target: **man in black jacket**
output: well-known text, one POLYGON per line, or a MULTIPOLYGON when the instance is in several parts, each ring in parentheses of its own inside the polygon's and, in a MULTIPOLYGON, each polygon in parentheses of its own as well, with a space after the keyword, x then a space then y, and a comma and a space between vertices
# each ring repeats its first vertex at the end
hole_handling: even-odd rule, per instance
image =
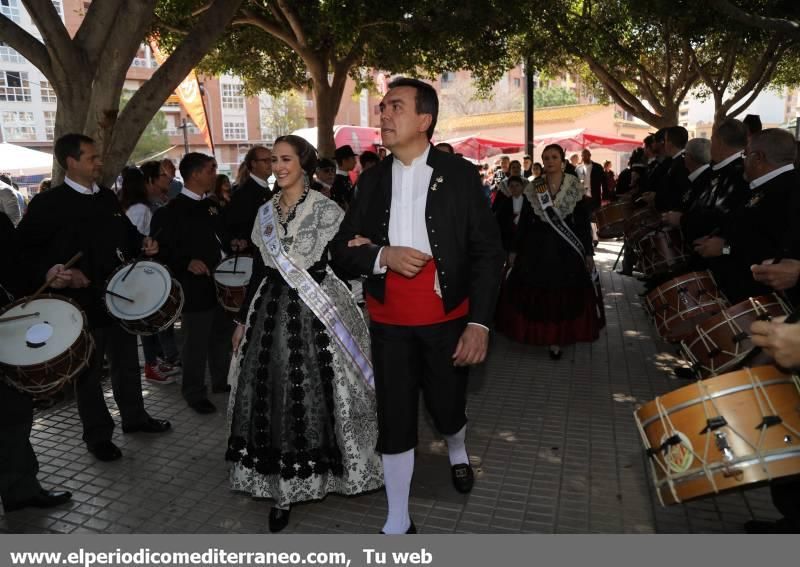
POLYGON ((796 154, 795 138, 786 130, 768 129, 753 135, 744 163, 746 176, 750 183, 750 198, 730 214, 721 228, 719 236, 708 236, 696 241, 695 249, 702 257, 719 259, 711 266, 717 281, 730 302, 736 304, 750 297, 771 293, 772 288, 753 279, 752 267, 768 260, 780 258, 800 258, 800 226, 797 221, 800 216, 800 180, 793 164, 796 154))
POLYGON ((250 237, 258 210, 272 195, 267 181, 272 174, 272 160, 271 151, 263 146, 254 146, 248 151, 244 159, 244 163, 249 175, 248 179, 233 193, 229 204, 225 209, 225 223, 226 239, 231 242, 236 241, 235 248, 242 249, 251 244, 250 237))
POLYGON ((355 168, 356 160, 356 155, 353 151, 351 145, 343 145, 335 149, 335 160, 337 165, 336 174, 331 189, 331 197, 345 212, 349 206, 353 196, 353 187, 348 173, 355 168))
POLYGON ((228 390, 226 382, 231 349, 232 320, 218 303, 212 272, 222 258, 220 235, 223 231, 220 213, 214 202, 205 196, 213 189, 217 173, 217 164, 213 157, 193 152, 184 156, 179 166, 185 185, 181 193, 167 205, 158 210, 152 220, 151 231, 159 232, 163 258, 183 287, 185 299, 182 316, 182 327, 185 337, 182 353, 183 376, 182 393, 189 406, 199 413, 213 413, 217 408, 208 400, 205 382, 206 362, 209 366, 213 392, 220 393, 228 390))
POLYGON ((592 208, 594 210, 599 209, 603 199, 610 199, 608 187, 608 181, 601 165, 591 161, 591 152, 587 148, 582 151, 582 163, 576 167, 576 173, 579 179, 586 190, 586 196, 591 198, 592 208))
POLYGON ((122 210, 116 197, 109 189, 99 187, 95 182, 102 170, 102 164, 93 140, 80 134, 67 134, 56 141, 54 151, 56 159, 66 171, 64 183, 42 194, 32 201, 27 213, 18 227, 19 241, 35 281, 44 281, 56 277, 51 287, 61 294, 75 300, 86 313, 95 346, 88 368, 76 381, 76 395, 79 414, 83 425, 83 437, 89 451, 102 461, 118 460, 123 454, 111 440, 114 422, 107 408, 101 383, 104 356, 108 356, 114 397, 120 412, 123 432, 163 432, 170 428, 170 422, 151 418, 144 409, 136 337, 123 329, 118 322, 110 317, 105 308, 105 282, 123 262, 138 256, 143 251, 148 257, 158 253, 158 242, 141 235, 122 210), (84 254, 71 269, 65 270, 63 265, 79 251, 84 254))
POLYGON ((659 178, 656 188, 655 205, 656 209, 662 212, 680 210, 684 195, 690 191, 689 174, 684 161, 685 148, 688 141, 688 133, 686 129, 680 126, 674 126, 666 129, 664 148, 665 154, 671 158, 665 174, 659 178))
POLYGON ((389 512, 383 533, 415 533, 415 528, 407 510, 417 436, 417 407, 420 388, 435 425, 447 441, 453 483, 458 492, 470 492, 474 478, 465 447, 466 419, 465 409, 468 366, 482 362, 486 356, 490 323, 493 318, 504 258, 498 228, 486 203, 477 169, 461 158, 437 150, 430 145, 438 114, 438 97, 431 85, 412 79, 396 79, 380 104, 383 143, 392 151, 392 156, 361 175, 359 194, 332 243, 333 260, 345 271, 365 275, 379 424, 378 450, 383 457, 389 512))

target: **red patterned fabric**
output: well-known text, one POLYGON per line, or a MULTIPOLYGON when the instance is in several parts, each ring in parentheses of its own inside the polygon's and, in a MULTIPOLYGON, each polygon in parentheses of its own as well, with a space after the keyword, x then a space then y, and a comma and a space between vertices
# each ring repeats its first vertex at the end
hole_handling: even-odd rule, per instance
POLYGON ((403 326, 420 326, 436 324, 467 316, 469 311, 469 300, 465 299, 461 304, 449 313, 445 313, 443 301, 434 291, 436 268, 434 261, 430 261, 416 277, 408 278, 391 271, 387 271, 384 304, 367 293, 366 301, 370 319, 379 323, 403 326))

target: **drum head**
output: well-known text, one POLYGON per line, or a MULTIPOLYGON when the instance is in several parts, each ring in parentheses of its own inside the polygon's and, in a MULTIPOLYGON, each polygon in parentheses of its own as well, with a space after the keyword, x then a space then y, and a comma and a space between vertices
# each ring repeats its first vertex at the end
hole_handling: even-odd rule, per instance
POLYGON ((0 319, 37 313, 39 315, 8 322, 0 322, 0 363, 11 366, 29 366, 44 363, 66 352, 76 341, 82 332, 84 324, 83 314, 79 308, 66 300, 52 297, 36 299, 23 308, 24 299, 1 314, 0 319))
POLYGON ((233 287, 245 286, 249 283, 252 273, 253 260, 251 256, 239 256, 238 259, 231 257, 225 259, 215 268, 214 277, 215 281, 222 286, 233 287), (234 262, 236 265, 236 272, 243 272, 241 273, 231 273, 234 269, 234 262))
POLYGON ((156 262, 148 261, 138 261, 133 270, 123 282, 122 279, 130 268, 130 264, 123 266, 114 273, 108 283, 106 289, 115 293, 133 300, 132 302, 105 293, 105 300, 108 311, 114 317, 121 320, 137 320, 150 316, 163 306, 170 294, 172 286, 172 278, 166 267, 156 262))

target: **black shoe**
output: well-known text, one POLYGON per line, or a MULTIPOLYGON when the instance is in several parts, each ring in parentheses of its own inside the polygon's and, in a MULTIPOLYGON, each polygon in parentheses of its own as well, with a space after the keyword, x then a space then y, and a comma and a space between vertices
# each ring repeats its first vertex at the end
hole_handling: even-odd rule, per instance
POLYGON ((121 451, 112 441, 108 440, 86 445, 88 449, 97 459, 104 461, 114 461, 119 459, 123 456, 121 451))
POLYGON ((140 424, 132 426, 127 426, 123 424, 122 429, 124 433, 146 432, 147 433, 161 433, 169 430, 171 426, 170 422, 166 420, 156 419, 148 416, 147 420, 140 424))
POLYGON ((471 465, 467 464, 456 464, 451 467, 451 475, 454 486, 459 493, 469 493, 473 487, 474 481, 474 474, 471 465))
POLYGON ((796 534, 800 533, 800 525, 793 521, 786 518, 782 518, 776 521, 772 521, 752 520, 745 523, 744 526, 746 533, 753 534, 796 534))
POLYGON ((273 507, 270 511, 269 516, 269 528, 270 532, 274 533, 282 531, 288 524, 291 511, 273 507))
POLYGON ((676 377, 684 379, 693 380, 697 379, 697 375, 691 368, 683 367, 677 367, 672 370, 676 377))
MULTIPOLYGON (((413 520, 412 520, 409 527, 405 533, 406 534, 417 534, 417 530, 413 520)), ((387 535, 382 529, 379 533, 382 535, 387 535)))
POLYGON ((563 354, 563 351, 559 349, 560 350, 553 350, 552 348, 547 350, 551 359, 556 361, 561 359, 563 354))
POLYGON ((621 270, 616 272, 617 274, 625 276, 629 276, 629 277, 633 275, 633 272, 631 271, 621 270))
POLYGON ((207 399, 202 399, 195 402, 192 402, 188 404, 190 408, 194 409, 197 413, 204 414, 208 414, 216 412, 216 406, 207 399))
POLYGON ((213 386, 212 389, 212 393, 226 393, 231 391, 231 386, 228 384, 226 384, 222 386, 213 386))
POLYGON ((67 491, 59 491, 40 489, 38 493, 32 497, 25 500, 4 505, 5 512, 13 512, 27 507, 46 508, 54 507, 67 502, 72 498, 72 494, 67 491))

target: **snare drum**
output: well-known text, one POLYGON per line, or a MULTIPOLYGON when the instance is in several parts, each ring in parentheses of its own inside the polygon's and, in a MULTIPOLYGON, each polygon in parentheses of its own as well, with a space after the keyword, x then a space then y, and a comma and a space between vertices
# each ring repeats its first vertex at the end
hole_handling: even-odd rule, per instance
POLYGON ((648 293, 645 303, 654 320, 659 336, 668 341, 678 341, 693 330, 696 324, 714 314, 719 313, 726 304, 718 289, 711 273, 706 271, 703 272, 691 272, 668 281, 648 293))
POLYGON ((626 219, 633 213, 633 205, 630 201, 626 201, 608 205, 595 211, 594 215, 598 230, 598 236, 601 238, 616 238, 624 235, 624 227, 626 219))
POLYGON ((152 335, 164 330, 176 321, 181 312, 184 302, 184 295, 180 283, 172 277, 166 266, 154 261, 140 260, 135 265, 130 273, 125 277, 131 267, 130 263, 121 266, 114 271, 107 282, 105 290, 114 294, 106 293, 104 304, 109 314, 118 321, 123 328, 130 333, 138 335, 152 335))
POLYGON ((737 488, 754 487, 765 481, 800 473, 800 380, 771 366, 750 368, 697 382, 661 396, 637 409, 634 414, 649 461, 652 481, 662 505, 681 502, 737 488))
POLYGON ((218 300, 224 309, 231 312, 238 312, 244 302, 253 267, 253 259, 251 255, 240 255, 236 257, 230 257, 221 261, 214 270, 214 282, 216 287, 218 300))
POLYGON ((713 376, 735 370, 737 365, 753 350, 749 329, 753 322, 788 315, 789 309, 776 294, 752 298, 722 310, 717 314, 699 323, 691 334, 684 337, 681 343, 681 349, 686 359, 692 364, 695 371, 702 376, 713 376))
POLYGON ((681 230, 677 228, 664 228, 651 232, 640 238, 637 245, 640 252, 640 258, 641 270, 647 278, 665 274, 685 265, 688 255, 684 248, 683 238, 681 230))
POLYGON ((45 294, 23 306, 28 299, 23 298, 4 307, 0 312, 0 372, 12 386, 37 398, 42 398, 55 394, 87 367, 94 348, 94 342, 89 332, 85 314, 75 302, 65 297, 45 294))

